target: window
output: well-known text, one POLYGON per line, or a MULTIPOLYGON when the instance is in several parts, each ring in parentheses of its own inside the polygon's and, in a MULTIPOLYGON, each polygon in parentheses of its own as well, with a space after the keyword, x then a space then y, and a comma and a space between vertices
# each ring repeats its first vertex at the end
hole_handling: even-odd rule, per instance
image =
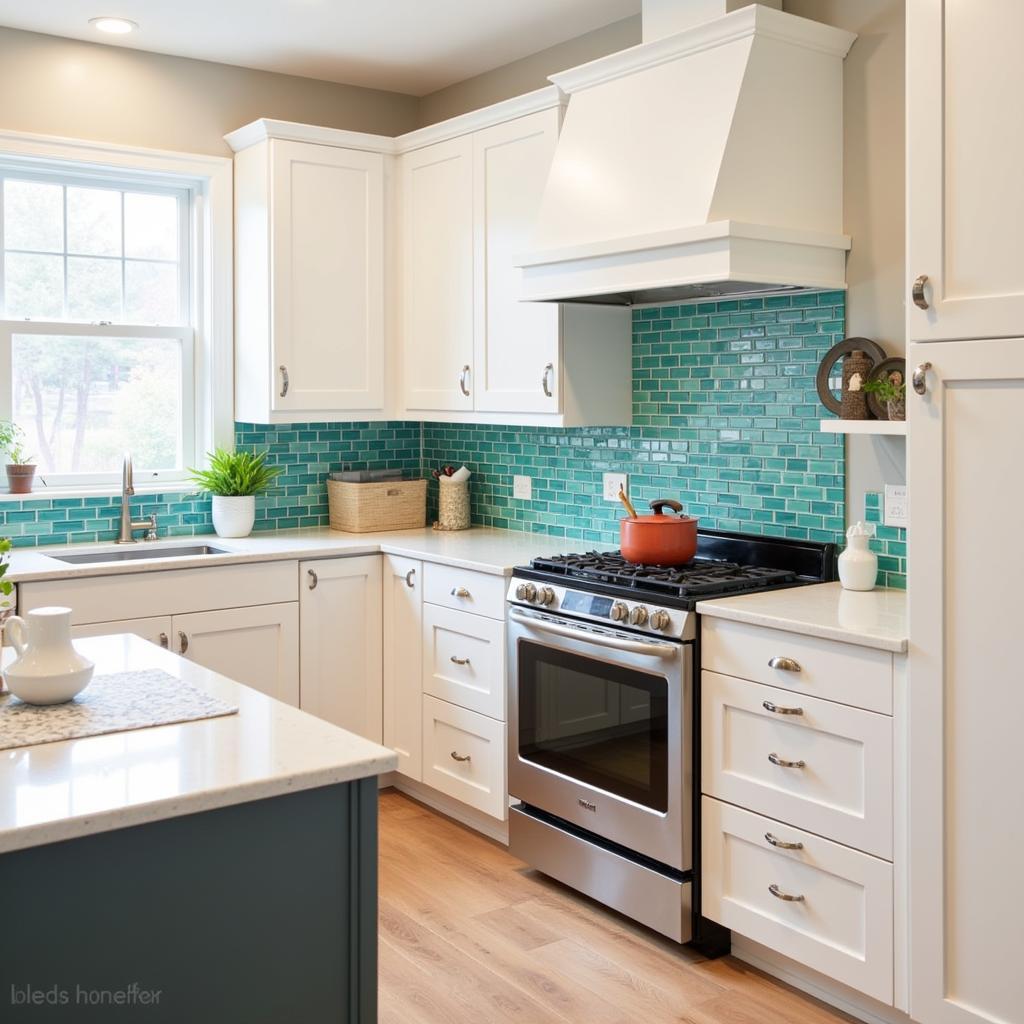
POLYGON ((139 480, 175 481, 197 460, 196 367, 197 262, 194 258, 197 190, 148 176, 135 178, 64 167, 48 169, 0 163, 0 417, 13 420, 25 431, 27 447, 46 486, 101 484, 118 480, 123 452, 132 452, 139 480))

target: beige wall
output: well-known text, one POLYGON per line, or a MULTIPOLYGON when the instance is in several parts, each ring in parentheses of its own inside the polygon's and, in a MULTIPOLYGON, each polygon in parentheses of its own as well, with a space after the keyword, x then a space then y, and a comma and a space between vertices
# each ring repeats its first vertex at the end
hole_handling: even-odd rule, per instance
POLYGON ((0 128, 216 155, 230 155, 222 135, 261 116, 389 135, 399 134, 417 126, 418 99, 410 96, 96 44, 0 27, 0 128))

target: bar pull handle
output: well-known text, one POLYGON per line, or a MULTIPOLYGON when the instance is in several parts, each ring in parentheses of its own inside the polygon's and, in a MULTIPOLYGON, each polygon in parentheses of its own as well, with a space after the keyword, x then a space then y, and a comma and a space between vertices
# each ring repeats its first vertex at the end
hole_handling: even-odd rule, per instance
POLYGON ((312 590, 316 589, 318 582, 318 574, 311 568, 307 570, 308 580, 308 589, 312 590))
POLYGON ((931 307, 925 295, 925 287, 928 282, 928 275, 923 275, 918 276, 914 281, 912 287, 912 299, 914 303, 919 309, 926 310, 931 307))
POLYGON ((189 639, 186 633, 180 630, 178 631, 179 643, 180 654, 185 655, 189 648, 189 639))
POLYGON ((789 842, 777 839, 771 832, 766 832, 764 837, 767 842, 774 847, 786 850, 802 850, 805 845, 801 842, 789 842))
POLYGON ((553 363, 548 362, 545 367, 542 375, 541 384, 544 395, 548 398, 552 398, 551 379, 554 369, 553 363))
POLYGON ((460 763, 466 763, 471 762, 471 755, 459 755, 456 751, 452 751, 450 755, 453 760, 460 763))
POLYGON ((768 888, 770 893, 775 897, 786 902, 805 902, 805 896, 788 894, 782 891, 779 886, 773 883, 768 888))
POLYGON ((470 658, 460 658, 453 655, 450 657, 450 661, 454 664, 460 666, 465 666, 470 664, 470 658))
POLYGON ((924 362, 916 367, 912 374, 912 386, 916 394, 923 396, 927 390, 927 373, 932 367, 931 362, 924 362))
POLYGON ((405 585, 411 589, 415 589, 415 584, 413 578, 415 575, 416 569, 411 569, 406 573, 405 578, 405 585))
POLYGON ((772 702, 766 700, 762 702, 762 706, 765 710, 775 714, 801 716, 805 713, 801 707, 786 707, 777 705, 772 702))
POLYGON ((159 635, 159 646, 164 649, 169 649, 169 638, 167 632, 161 632, 159 635))
POLYGON ((471 367, 467 364, 462 367, 459 377, 459 387, 464 397, 469 397, 470 393, 468 386, 468 379, 471 367))
POLYGON ((286 397, 290 386, 289 374, 286 366, 282 364, 279 368, 282 379, 282 386, 279 394, 281 398, 286 397))
POLYGON ((788 760, 780 757, 773 752, 768 754, 768 760, 774 765, 786 768, 796 768, 801 769, 806 766, 805 760, 788 760))

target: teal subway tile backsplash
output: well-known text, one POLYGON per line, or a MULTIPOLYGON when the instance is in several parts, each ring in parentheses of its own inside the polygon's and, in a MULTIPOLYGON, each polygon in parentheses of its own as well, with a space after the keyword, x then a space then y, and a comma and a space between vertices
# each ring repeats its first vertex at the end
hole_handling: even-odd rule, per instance
POLYGON ((885 526, 883 522, 883 495, 878 492, 866 492, 864 507, 866 522, 876 524, 876 536, 871 542, 871 547, 878 556, 878 568, 877 585, 901 589, 907 589, 907 557, 906 528, 885 526))
MULTIPOLYGON (((529 531, 615 544, 620 507, 601 499, 603 472, 629 473, 631 496, 638 507, 657 497, 674 497, 706 527, 826 541, 841 539, 845 523, 843 439, 819 432, 821 412, 814 381, 817 365, 827 349, 844 336, 845 306, 843 292, 817 292, 687 304, 638 310, 633 313, 633 427, 562 429, 431 423, 423 424, 423 467, 465 463, 474 473, 471 485, 474 523, 529 531), (533 500, 523 502, 512 497, 513 474, 533 477, 533 500)), ((436 504, 436 483, 429 491, 436 504)))

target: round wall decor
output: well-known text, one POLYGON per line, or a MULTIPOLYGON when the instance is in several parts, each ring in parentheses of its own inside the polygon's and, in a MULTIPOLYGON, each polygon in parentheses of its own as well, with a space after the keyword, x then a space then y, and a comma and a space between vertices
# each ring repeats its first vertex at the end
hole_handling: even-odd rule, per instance
POLYGON ((867 338, 855 337, 845 339, 832 347, 823 358, 818 368, 816 379, 817 392, 822 405, 837 416, 841 414, 841 397, 833 391, 831 381, 841 382, 841 367, 838 375, 834 372, 837 362, 855 350, 863 351, 876 366, 886 360, 886 353, 877 343, 867 338))

